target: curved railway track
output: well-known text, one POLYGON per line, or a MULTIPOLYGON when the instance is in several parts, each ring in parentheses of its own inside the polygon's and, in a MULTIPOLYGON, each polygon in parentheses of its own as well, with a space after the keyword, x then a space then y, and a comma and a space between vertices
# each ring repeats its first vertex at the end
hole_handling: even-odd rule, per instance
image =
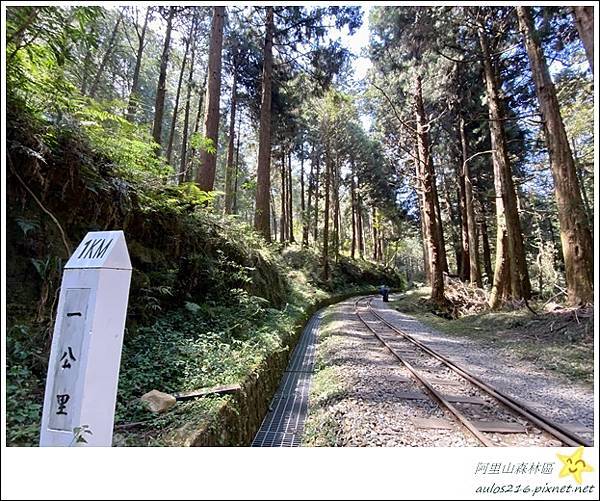
MULTIPOLYGON (((431 398, 451 414, 459 425, 478 440, 484 447, 496 446, 490 435, 498 428, 481 426, 486 422, 478 421, 468 414, 473 414, 463 402, 474 402, 468 398, 451 398, 438 388, 446 383, 456 385, 459 381, 463 389, 468 389, 471 394, 476 393, 484 395, 488 401, 484 402, 493 415, 501 415, 505 420, 517 421, 515 417, 525 420, 534 429, 538 429, 567 446, 592 446, 591 442, 579 436, 562 426, 552 422, 547 418, 517 400, 485 382, 462 367, 389 322, 376 312, 371 305, 373 297, 363 297, 355 301, 355 313, 359 319, 410 373, 431 398), (453 376, 454 381, 447 381, 436 379, 429 372, 442 369, 453 376), (427 364, 424 368, 416 366, 418 362, 427 364), (392 333, 391 340, 387 333, 392 333)), ((504 427, 511 426, 509 421, 504 427)), ((496 422, 502 424, 502 420, 496 422)))

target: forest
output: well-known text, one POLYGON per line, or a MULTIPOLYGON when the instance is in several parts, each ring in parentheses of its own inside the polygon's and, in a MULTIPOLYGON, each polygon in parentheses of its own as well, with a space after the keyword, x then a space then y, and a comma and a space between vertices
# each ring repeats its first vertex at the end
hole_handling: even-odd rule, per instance
MULTIPOLYGON (((145 422, 146 411, 135 398, 154 387, 174 391, 237 382, 264 365, 269 356, 281 348, 318 302, 384 285, 399 289, 427 285, 429 309, 452 319, 475 313, 525 308, 538 313, 551 302, 562 308, 588 308, 593 302, 594 140, 593 7, 237 6, 15 6, 6 8, 6 75, 7 283, 7 429, 9 446, 36 444, 54 315, 63 264, 88 230, 124 229, 134 267, 117 406, 117 424, 145 422), (363 47, 348 43, 361 31, 367 33, 363 47)), ((218 418, 213 402, 194 401, 140 429, 123 426, 117 445, 179 444, 181 425, 218 418)))

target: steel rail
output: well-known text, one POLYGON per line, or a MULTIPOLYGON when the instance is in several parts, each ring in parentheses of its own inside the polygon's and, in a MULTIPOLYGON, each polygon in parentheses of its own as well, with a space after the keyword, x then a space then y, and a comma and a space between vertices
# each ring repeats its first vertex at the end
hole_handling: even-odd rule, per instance
POLYGON ((452 414, 456 417, 460 425, 464 427, 479 441, 486 447, 492 447, 493 443, 480 432, 472 422, 453 405, 445 399, 443 395, 438 391, 407 361, 384 339, 364 320, 359 311, 358 303, 365 298, 360 298, 355 303, 355 313, 360 320, 391 353, 410 371, 420 384, 422 384, 433 397, 437 401, 452 414))
POLYGON ((497 400, 568 446, 578 446, 583 445, 587 447, 591 447, 592 443, 586 439, 577 435, 559 424, 554 423, 544 416, 529 407, 490 385, 471 373, 467 370, 434 350, 404 331, 389 322, 380 315, 374 311, 371 305, 372 297, 367 301, 367 306, 369 310, 376 318, 398 334, 435 358, 497 400))

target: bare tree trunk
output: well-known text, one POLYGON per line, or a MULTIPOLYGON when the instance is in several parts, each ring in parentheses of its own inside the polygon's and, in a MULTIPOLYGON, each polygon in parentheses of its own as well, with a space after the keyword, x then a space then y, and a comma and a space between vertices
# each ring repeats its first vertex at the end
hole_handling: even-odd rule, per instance
POLYGON ((274 27, 273 14, 273 7, 266 7, 266 26, 262 80, 262 95, 260 116, 259 143, 257 174, 256 203, 254 225, 255 229, 264 236, 265 240, 270 241, 269 201, 270 179, 271 135, 271 97, 272 75, 272 48, 274 27))
POLYGON ((282 143, 281 150, 281 166, 280 170, 281 184, 281 201, 280 224, 280 241, 283 245, 288 239, 287 220, 287 212, 286 208, 287 202, 287 196, 286 192, 287 188, 286 176, 285 153, 285 149, 282 143))
POLYGON ((478 29, 480 45, 482 50, 484 71, 489 114, 489 123, 493 156, 494 180, 496 195, 497 230, 496 261, 493 285, 489 300, 490 308, 497 308, 503 300, 529 298, 530 294, 530 284, 525 259, 520 223, 517 208, 515 190, 508 155, 502 119, 501 106, 496 75, 492 63, 487 40, 483 26, 478 29))
POLYGON ((95 98, 96 92, 97 92, 101 77, 104 72, 109 59, 114 49, 119 27, 123 17, 123 12, 121 11, 117 20, 114 27, 107 45, 106 51, 96 73, 91 86, 89 94, 90 98, 95 98))
MULTIPOLYGON (((155 113, 153 127, 153 139, 159 146, 162 145, 162 126, 164 111, 164 105, 166 93, 166 80, 168 63, 173 19, 175 12, 175 7, 169 7, 169 14, 167 20, 167 27, 161 60, 159 78, 157 88, 155 103, 155 113)), ((160 147, 157 151, 157 156, 160 152, 160 147)))
POLYGON ((584 183, 583 169, 580 164, 576 147, 576 143, 574 137, 572 140, 572 145, 573 159, 575 164, 579 185, 581 190, 581 194, 585 209, 587 219, 586 220, 588 227, 593 226, 593 211, 592 211, 587 193, 584 183))
POLYGON ((352 162, 351 167, 351 205, 352 227, 351 253, 351 257, 354 261, 355 258, 357 242, 357 212, 356 189, 354 169, 354 162, 352 162))
POLYGON ((377 210, 374 206, 372 209, 372 229, 373 251, 373 259, 376 263, 379 259, 378 250, 379 250, 378 243, 378 227, 377 210))
POLYGON ((233 72, 233 79, 231 95, 230 120, 229 135, 225 182, 225 213, 230 215, 233 211, 234 191, 234 176, 235 172, 234 167, 234 152, 235 130, 235 121, 237 98, 237 69, 234 65, 233 72))
POLYGON ((422 96, 421 78, 418 74, 415 79, 415 87, 414 91, 415 101, 415 111, 417 127, 417 139, 419 155, 419 161, 421 165, 420 171, 424 196, 422 215, 427 235, 427 245, 430 267, 431 300, 439 304, 445 304, 443 273, 443 264, 441 260, 441 250, 435 204, 435 176, 429 156, 429 141, 425 118, 422 96))
POLYGON ((292 179, 291 159, 292 151, 291 147, 288 151, 288 174, 287 178, 288 186, 287 190, 288 200, 288 207, 287 205, 288 213, 288 235, 290 243, 295 243, 295 239, 293 231, 293 202, 292 179))
MULTIPOLYGON (((233 199, 233 204, 232 213, 237 215, 238 193, 239 167, 240 140, 241 118, 241 112, 238 119, 237 142, 236 148, 235 171, 235 177, 233 199)), ((276 229, 273 233, 277 234, 276 229)))
POLYGON ((419 209, 422 243, 425 283, 430 285, 430 271, 427 228, 424 221, 425 193, 423 187, 423 179, 422 166, 419 155, 418 140, 416 140, 414 149, 415 171, 415 188, 417 195, 417 200, 419 209))
MULTIPOLYGON (((192 147, 187 155, 182 150, 182 159, 185 158, 185 163, 186 169, 182 164, 182 172, 185 171, 185 177, 186 181, 190 182, 195 178, 194 173, 194 164, 193 160, 196 154, 196 148, 192 147)), ((201 118, 204 105, 204 98, 207 79, 207 73, 205 73, 202 86, 198 96, 198 103, 193 134, 197 134, 199 131, 201 118)), ((193 82, 190 78, 189 85, 193 82)), ((186 149, 187 147, 187 141, 186 143, 186 149)))
POLYGON ((139 98, 139 78, 145 44, 145 39, 148 23, 152 9, 151 7, 146 7, 146 13, 141 33, 138 32, 138 48, 134 70, 131 91, 129 97, 126 119, 133 122, 139 98))
MULTIPOLYGON (((450 194, 450 190, 448 186, 448 181, 445 173, 442 169, 441 173, 441 185, 446 212, 447 212, 450 224, 450 234, 452 245, 454 249, 457 271, 457 275, 463 280, 462 275, 464 272, 465 267, 463 242, 461 236, 462 218, 460 196, 458 199, 458 212, 454 211, 450 194)), ((439 225, 442 226, 441 217, 440 216, 439 225)))
POLYGON ((192 22, 189 36, 186 41, 184 55, 181 66, 173 112, 169 134, 168 142, 166 152, 166 157, 167 163, 171 164, 171 160, 173 147, 173 143, 178 114, 180 96, 185 70, 189 49, 194 27, 192 22))
POLYGON ((430 167, 433 177, 434 182, 432 186, 435 210, 435 215, 437 222, 436 226, 437 232, 437 237, 439 244, 440 261, 443 273, 449 273, 445 244, 445 240, 442 217, 440 202, 436 180, 435 169, 432 156, 430 152, 429 157, 430 167))
POLYGON ((530 62, 541 112, 548 151, 554 182, 565 268, 569 304, 574 305, 584 304, 593 302, 593 253, 591 233, 586 222, 586 214, 583 203, 575 165, 562 119, 556 93, 529 9, 525 7, 517 7, 520 28, 523 34, 530 62))
POLYGON ((326 166, 325 177, 325 195, 324 218, 323 239, 322 258, 323 280, 328 282, 329 278, 329 234, 330 190, 332 166, 330 147, 328 144, 325 153, 326 166))
POLYGON ((316 167, 314 195, 315 200, 314 205, 314 229, 313 240, 316 244, 318 241, 318 230, 319 196, 319 192, 320 170, 320 156, 318 152, 315 157, 316 167))
POLYGON ((200 151, 200 164, 198 172, 197 181, 199 188, 206 192, 213 191, 215 178, 217 150, 218 146, 219 110, 221 79, 223 28, 225 13, 225 7, 213 7, 213 17, 212 21, 208 63, 208 73, 205 120, 204 127, 206 139, 211 141, 213 152, 205 148, 200 151))
MULTIPOLYGON (((302 230, 302 247, 308 247, 308 237, 309 231, 308 226, 307 209, 305 197, 305 182, 304 173, 305 175, 304 166, 304 142, 302 142, 300 156, 300 173, 301 195, 301 208, 302 230)), ((309 190, 309 204, 310 206, 310 187, 309 190)), ((310 185, 310 178, 309 180, 309 187, 310 185)))
POLYGON ((587 58, 593 74, 594 70, 593 64, 594 62, 594 6, 573 6, 573 13, 576 26, 580 37, 583 43, 587 58))
POLYGON ((194 36, 195 20, 194 18, 191 34, 193 38, 190 62, 190 67, 188 75, 186 100, 184 116, 184 121, 182 134, 181 155, 177 178, 177 182, 180 183, 191 178, 191 173, 186 172, 186 168, 191 170, 191 165, 188 165, 187 158, 187 154, 189 126, 189 119, 191 104, 191 94, 193 81, 196 41, 194 36))
POLYGON ((333 241, 335 261, 337 262, 339 257, 340 233, 339 216, 340 212, 339 197, 339 159, 336 153, 336 160, 333 164, 333 194, 332 192, 334 208, 334 226, 333 241))
POLYGON ((482 283, 479 259, 479 252, 477 238, 477 231, 475 217, 473 193, 472 181, 470 175, 470 169, 468 163, 468 143, 465 128, 464 120, 461 115, 459 118, 459 127, 462 155, 462 177, 464 184, 464 216, 466 220, 467 246, 467 251, 469 262, 469 276, 471 284, 481 287, 482 283))
POLYGON ((357 227, 358 247, 359 255, 360 259, 364 259, 364 253, 365 249, 364 242, 363 216, 362 201, 360 191, 360 181, 361 180, 357 179, 356 188, 357 212, 357 227))

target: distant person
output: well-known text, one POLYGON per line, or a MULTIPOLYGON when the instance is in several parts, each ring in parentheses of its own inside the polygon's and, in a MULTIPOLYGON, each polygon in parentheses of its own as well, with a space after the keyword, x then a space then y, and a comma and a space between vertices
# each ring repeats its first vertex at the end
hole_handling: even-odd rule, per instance
POLYGON ((390 289, 385 285, 381 285, 379 289, 379 291, 383 298, 383 302, 389 302, 389 291, 390 289))

